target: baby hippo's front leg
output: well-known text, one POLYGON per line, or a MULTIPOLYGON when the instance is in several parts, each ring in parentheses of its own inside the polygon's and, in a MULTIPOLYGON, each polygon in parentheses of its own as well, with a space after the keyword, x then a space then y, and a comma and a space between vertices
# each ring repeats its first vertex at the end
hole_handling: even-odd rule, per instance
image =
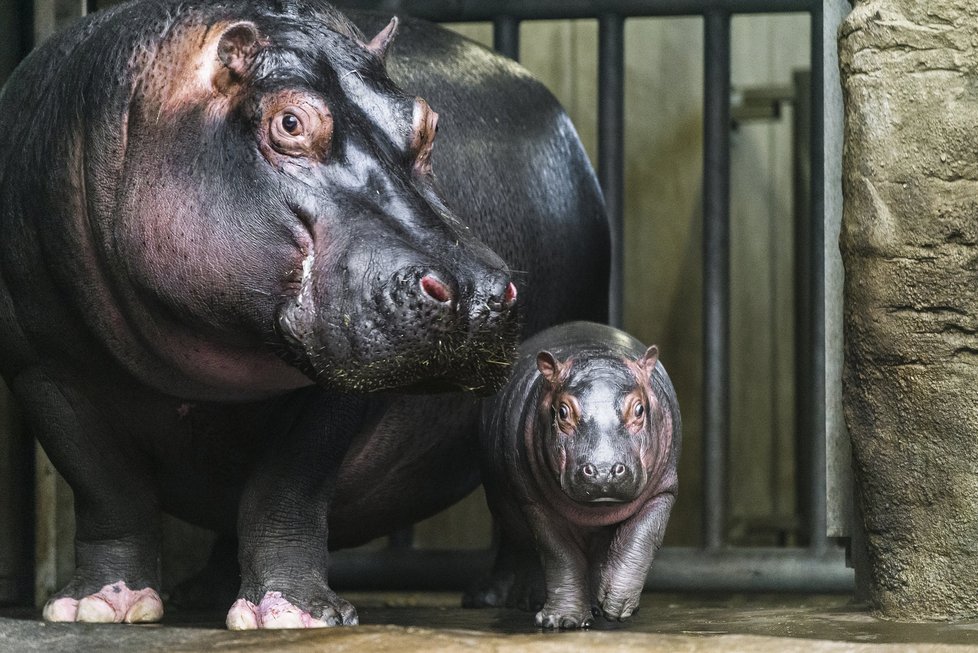
POLYGON ((587 578, 587 561, 582 548, 574 539, 560 529, 539 510, 534 510, 530 522, 539 550, 544 570, 547 591, 545 604, 535 617, 536 625, 545 629, 572 629, 589 627, 592 622, 592 614, 588 597, 587 578))
POLYGON ((655 496, 639 513, 620 525, 609 549, 606 561, 601 566, 597 589, 597 604, 606 619, 613 621, 623 621, 637 611, 647 575, 657 551, 661 545, 668 519, 675 497, 671 492, 655 496))

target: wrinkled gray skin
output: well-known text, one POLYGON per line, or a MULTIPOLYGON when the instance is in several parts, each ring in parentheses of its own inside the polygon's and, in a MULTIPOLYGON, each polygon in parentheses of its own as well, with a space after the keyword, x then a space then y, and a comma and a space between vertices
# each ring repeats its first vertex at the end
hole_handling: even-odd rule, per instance
POLYGON ((545 330, 523 344, 508 385, 484 408, 480 440, 487 498, 498 527, 500 546, 492 576, 468 593, 464 602, 471 607, 508 605, 536 611, 536 624, 545 628, 577 628, 590 626, 593 614, 621 622, 636 611, 646 576, 661 542, 677 490, 677 467, 681 445, 681 418, 674 390, 654 346, 647 349, 628 334, 604 325, 577 321, 545 330))
POLYGON ((433 514, 464 496, 479 483, 474 441, 480 404, 472 394, 369 394, 383 389, 492 391, 502 383, 518 337, 570 318, 605 319, 609 235, 599 190, 573 129, 553 97, 516 65, 444 30, 405 20, 397 36, 382 30, 390 17, 357 17, 366 34, 318 0, 207 3, 146 0, 124 3, 87 17, 39 47, 14 73, 0 95, 0 371, 20 402, 30 428, 76 493, 76 574, 48 606, 49 619, 155 621, 162 612, 150 596, 138 607, 125 591, 159 590, 159 511, 238 537, 241 575, 235 626, 356 624, 355 609, 329 588, 327 548, 359 544, 433 514), (275 621, 268 610, 247 611, 269 595, 290 607, 289 623, 275 621), (422 96, 442 118, 434 149, 435 116, 415 96, 422 96))

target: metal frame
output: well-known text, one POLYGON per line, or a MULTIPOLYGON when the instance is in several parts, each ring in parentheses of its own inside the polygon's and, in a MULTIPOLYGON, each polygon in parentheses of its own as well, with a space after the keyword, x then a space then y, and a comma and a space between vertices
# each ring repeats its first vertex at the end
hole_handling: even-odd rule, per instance
MULTIPOLYGON (((701 549, 663 548, 646 585, 651 589, 704 590, 852 591, 854 574, 846 567, 843 549, 829 545, 826 533, 824 235, 823 0, 528 0, 518 3, 504 0, 370 0, 340 4, 411 15, 439 22, 493 21, 495 50, 518 60, 520 21, 542 19, 597 19, 599 23, 599 133, 598 173, 608 209, 612 235, 610 321, 618 326, 622 323, 623 249, 623 89, 624 19, 631 17, 700 16, 704 17, 704 250, 704 327, 703 540, 701 549), (807 377, 798 379, 808 398, 800 411, 804 422, 800 424, 810 461, 804 500, 808 548, 767 549, 733 548, 725 544, 730 363, 730 155, 731 19, 734 14, 807 12, 811 18, 810 186, 806 200, 810 221, 803 226, 807 242, 806 269, 799 270, 804 288, 806 327, 801 335, 799 365, 807 377)), ((401 551, 391 554, 337 553, 331 577, 340 585, 430 588, 434 577, 438 587, 458 587, 480 569, 489 568, 486 552, 401 551)))

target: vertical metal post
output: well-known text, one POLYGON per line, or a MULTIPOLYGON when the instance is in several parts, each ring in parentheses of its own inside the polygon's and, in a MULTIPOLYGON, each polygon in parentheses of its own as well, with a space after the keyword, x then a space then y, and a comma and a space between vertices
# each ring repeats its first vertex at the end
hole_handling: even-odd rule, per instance
POLYGON ((730 114, 731 63, 730 50, 730 14, 722 10, 712 10, 704 15, 704 230, 703 234, 704 260, 703 278, 704 368, 703 472, 704 517, 704 545, 708 550, 723 547, 725 536, 727 479, 727 454, 729 435, 729 412, 730 240, 729 236, 730 114))
POLYGON ((826 411, 825 292, 824 155, 824 105, 823 32, 823 6, 821 1, 813 1, 811 15, 812 108, 811 139, 812 166, 811 173, 811 279, 810 296, 812 304, 811 345, 811 410, 812 464, 809 532, 811 551, 817 555, 824 554, 827 549, 826 528, 827 524, 826 471, 826 411))
POLYGON ((519 56, 520 44, 519 40, 520 32, 520 21, 513 16, 497 16, 493 21, 493 46, 496 51, 514 60, 519 61, 519 56))
POLYGON ((811 139, 812 96, 810 70, 794 72, 794 91, 792 137, 793 174, 794 264, 794 324, 795 466, 795 511, 800 520, 800 543, 808 546, 811 542, 810 532, 813 459, 812 446, 814 439, 812 435, 812 392, 813 380, 811 371, 812 317, 811 280, 814 250, 812 245, 811 178, 812 160, 811 139))
POLYGON ((624 152, 623 148, 624 128, 624 20, 622 16, 610 14, 599 17, 599 44, 598 171, 599 180, 602 188, 611 227, 611 266, 609 320, 613 326, 621 327, 623 323, 624 249, 623 205, 624 201, 624 152))

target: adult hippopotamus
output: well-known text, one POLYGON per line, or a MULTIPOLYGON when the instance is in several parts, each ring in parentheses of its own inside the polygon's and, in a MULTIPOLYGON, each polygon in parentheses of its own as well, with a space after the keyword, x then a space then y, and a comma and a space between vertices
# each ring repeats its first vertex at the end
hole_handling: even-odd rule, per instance
POLYGON ((524 343, 510 381, 484 408, 480 439, 487 499, 500 531, 498 558, 491 577, 468 593, 465 603, 471 607, 510 605, 537 610, 536 624, 545 628, 574 628, 590 626, 593 610, 610 620, 626 620, 637 609, 646 576, 662 540, 678 488, 677 468, 681 445, 681 418, 675 392, 654 345, 648 348, 624 332, 601 324, 577 322, 550 327, 524 343))
POLYGON ((327 546, 354 545, 426 517, 466 495, 479 481, 473 446, 478 420, 478 398, 503 383, 518 338, 561 320, 605 317, 609 231, 593 173, 569 121, 550 94, 515 64, 435 26, 409 20, 399 23, 359 17, 372 36, 319 0, 134 0, 88 16, 36 49, 11 76, 0 96, 0 370, 22 406, 28 425, 76 494, 76 568, 72 581, 44 606, 45 619, 72 621, 152 621, 160 619, 159 511, 238 535, 242 584, 227 620, 231 628, 356 624, 356 611, 327 585, 327 546), (418 394, 455 389, 474 393, 418 394))

